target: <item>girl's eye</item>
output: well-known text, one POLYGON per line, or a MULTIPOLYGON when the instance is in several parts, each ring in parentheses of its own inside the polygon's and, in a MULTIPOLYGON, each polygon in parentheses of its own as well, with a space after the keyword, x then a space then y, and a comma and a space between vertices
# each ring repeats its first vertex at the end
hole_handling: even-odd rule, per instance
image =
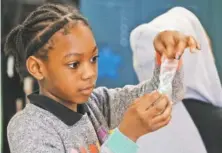
POLYGON ((75 62, 75 63, 68 64, 69 67, 73 69, 74 69, 78 68, 79 64, 79 62, 75 62))
POLYGON ((95 56, 91 59, 92 64, 93 63, 96 63, 98 61, 99 55, 95 56))

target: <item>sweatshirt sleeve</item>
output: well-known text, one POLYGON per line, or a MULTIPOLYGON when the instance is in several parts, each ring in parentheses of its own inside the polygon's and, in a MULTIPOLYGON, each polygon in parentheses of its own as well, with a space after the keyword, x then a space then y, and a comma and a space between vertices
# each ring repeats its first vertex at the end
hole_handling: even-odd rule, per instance
MULTIPOLYGON (((153 71, 153 75, 152 78, 145 81, 137 85, 126 85, 126 86, 122 88, 108 89, 104 87, 100 87, 94 90, 92 96, 91 95, 92 100, 96 102, 96 104, 102 113, 106 120, 110 129, 113 129, 117 127, 122 119, 124 113, 132 102, 137 98, 147 93, 149 93, 153 91, 153 90, 157 90, 159 84, 159 80, 160 66, 156 63, 153 71)), ((173 86, 172 97, 172 101, 175 102, 182 100, 183 96, 183 73, 181 73, 182 68, 178 69, 174 78, 172 88, 173 86)))

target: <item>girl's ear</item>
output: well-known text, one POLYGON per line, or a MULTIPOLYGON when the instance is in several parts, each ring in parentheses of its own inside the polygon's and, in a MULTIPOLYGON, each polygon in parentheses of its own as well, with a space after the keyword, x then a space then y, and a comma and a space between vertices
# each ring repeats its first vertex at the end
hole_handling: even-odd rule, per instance
POLYGON ((44 79, 45 75, 46 75, 45 66, 42 60, 39 59, 34 56, 31 56, 27 59, 26 64, 27 69, 32 76, 36 79, 40 81, 40 80, 44 79))

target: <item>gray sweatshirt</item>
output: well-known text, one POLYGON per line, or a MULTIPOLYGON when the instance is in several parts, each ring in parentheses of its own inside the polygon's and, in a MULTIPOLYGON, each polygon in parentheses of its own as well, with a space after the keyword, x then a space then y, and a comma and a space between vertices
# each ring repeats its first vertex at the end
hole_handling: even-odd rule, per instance
MULTIPOLYGON (((8 126, 8 139, 11 153, 97 153, 101 152, 106 153, 118 153, 104 146, 108 140, 109 135, 109 131, 117 127, 122 119, 124 113, 129 105, 137 98, 158 88, 160 67, 156 65, 154 70, 153 77, 149 80, 135 86, 131 85, 128 85, 122 88, 108 89, 104 87, 100 87, 95 89, 86 103, 78 106, 78 111, 74 112, 64 106, 45 96, 34 93, 28 96, 30 103, 26 105, 26 107, 12 118, 8 126)), ((172 98, 173 102, 180 101, 183 97, 183 75, 181 69, 177 71, 173 81, 173 91, 172 98)))

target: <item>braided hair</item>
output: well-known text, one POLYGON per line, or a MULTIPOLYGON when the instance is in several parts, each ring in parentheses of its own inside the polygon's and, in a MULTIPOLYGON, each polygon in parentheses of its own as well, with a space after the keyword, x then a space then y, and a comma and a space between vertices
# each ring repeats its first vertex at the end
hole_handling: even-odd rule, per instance
POLYGON ((75 23, 78 21, 82 21, 85 25, 89 27, 89 25, 87 21, 81 14, 77 9, 70 6, 61 5, 57 4, 46 4, 39 7, 28 16, 23 22, 23 23, 14 28, 7 36, 4 48, 6 55, 12 54, 15 58, 15 67, 22 80, 28 73, 26 66, 26 60, 28 57, 33 55, 42 59, 47 59, 48 51, 52 46, 49 41, 53 34, 63 28, 66 32, 65 27, 71 22, 75 23))

